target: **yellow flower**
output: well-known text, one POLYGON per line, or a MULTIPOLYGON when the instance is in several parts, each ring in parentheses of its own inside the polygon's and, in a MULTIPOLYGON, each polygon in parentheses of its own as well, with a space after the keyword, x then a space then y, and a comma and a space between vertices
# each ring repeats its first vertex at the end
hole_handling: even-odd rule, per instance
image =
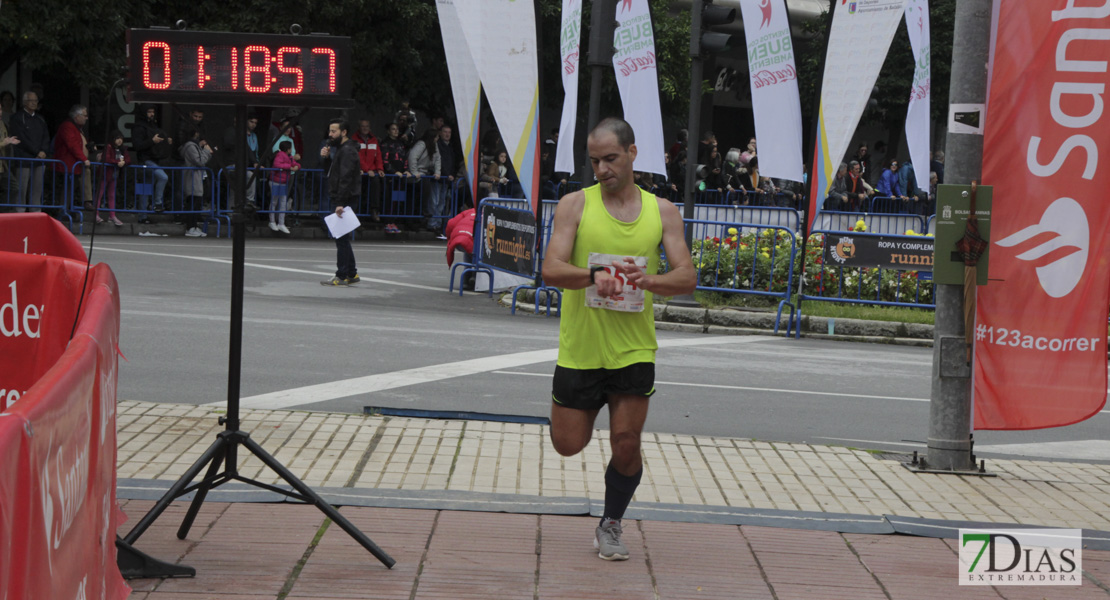
POLYGON ((853 230, 857 232, 866 232, 867 228, 866 224, 864 220, 860 219, 856 223, 853 230))
POLYGON ((769 259, 770 257, 769 253, 765 252, 762 252, 761 255, 764 259, 765 258, 769 259))
POLYGON ((912 229, 910 229, 905 232, 905 235, 912 236, 914 236, 919 235, 912 229))
POLYGON ((736 228, 729 228, 726 232, 730 235, 735 236, 738 232, 736 228))

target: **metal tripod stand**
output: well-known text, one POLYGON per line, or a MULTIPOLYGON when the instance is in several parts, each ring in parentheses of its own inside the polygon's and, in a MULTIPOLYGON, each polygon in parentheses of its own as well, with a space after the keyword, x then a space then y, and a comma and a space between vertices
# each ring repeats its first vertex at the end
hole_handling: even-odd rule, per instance
POLYGON ((247 107, 241 104, 236 106, 236 136, 239 141, 236 147, 234 183, 239 201, 232 214, 233 255, 227 415, 218 419, 226 428, 196 462, 186 471, 122 540, 128 546, 132 545, 168 507, 173 500, 195 491, 195 496, 177 533, 179 540, 186 537, 209 491, 230 481, 238 481, 314 505, 390 569, 396 562, 332 506, 241 430, 239 417, 245 248, 245 223, 254 211, 245 208, 246 173, 247 169, 246 127, 247 107), (238 470, 238 450, 240 445, 255 456, 293 488, 289 490, 261 482, 241 475, 238 470), (192 483, 196 477, 207 465, 207 472, 202 480, 192 483))

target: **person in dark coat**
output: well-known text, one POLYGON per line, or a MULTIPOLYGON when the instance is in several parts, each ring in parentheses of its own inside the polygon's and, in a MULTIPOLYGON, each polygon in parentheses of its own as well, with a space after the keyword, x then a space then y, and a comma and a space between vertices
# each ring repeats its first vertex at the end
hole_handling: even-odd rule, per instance
MULTIPOLYGON (((360 162, 357 143, 350 139, 350 126, 344 119, 334 119, 329 123, 328 138, 329 144, 319 151, 327 174, 329 200, 337 216, 342 216, 345 210, 353 210, 351 206, 357 206, 360 189, 360 162)), ((320 282, 326 286, 348 286, 360 281, 351 244, 353 231, 336 238, 337 256, 337 271, 333 278, 320 282)))
POLYGON ((20 140, 19 144, 12 146, 13 158, 24 159, 17 162, 18 179, 19 183, 17 204, 24 205, 16 208, 16 212, 24 212, 27 206, 32 206, 32 212, 38 212, 42 203, 43 187, 45 172, 45 163, 35 163, 34 159, 41 160, 46 159, 50 144, 50 135, 46 121, 38 111, 39 97, 35 92, 29 91, 23 94, 22 109, 11 117, 10 135, 20 140))

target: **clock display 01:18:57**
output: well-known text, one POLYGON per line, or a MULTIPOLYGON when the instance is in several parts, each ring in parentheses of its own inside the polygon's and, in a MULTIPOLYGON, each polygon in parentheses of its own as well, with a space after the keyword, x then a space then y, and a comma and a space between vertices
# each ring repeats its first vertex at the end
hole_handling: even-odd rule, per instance
POLYGON ((176 44, 172 46, 165 41, 147 40, 141 46, 141 85, 143 89, 189 92, 241 92, 263 94, 302 95, 331 95, 337 92, 337 58, 335 49, 327 46, 282 46, 274 48, 256 44, 239 47, 223 44, 176 44))

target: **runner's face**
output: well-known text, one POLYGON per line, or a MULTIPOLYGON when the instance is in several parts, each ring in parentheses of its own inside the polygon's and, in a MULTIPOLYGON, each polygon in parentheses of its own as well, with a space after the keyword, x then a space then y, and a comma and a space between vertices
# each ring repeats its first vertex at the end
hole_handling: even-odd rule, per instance
POLYGON ((633 164, 636 154, 636 147, 634 143, 627 149, 623 148, 618 141, 616 134, 608 131, 602 131, 588 139, 588 152, 595 176, 604 190, 610 192, 616 192, 622 190, 633 181, 633 164))

